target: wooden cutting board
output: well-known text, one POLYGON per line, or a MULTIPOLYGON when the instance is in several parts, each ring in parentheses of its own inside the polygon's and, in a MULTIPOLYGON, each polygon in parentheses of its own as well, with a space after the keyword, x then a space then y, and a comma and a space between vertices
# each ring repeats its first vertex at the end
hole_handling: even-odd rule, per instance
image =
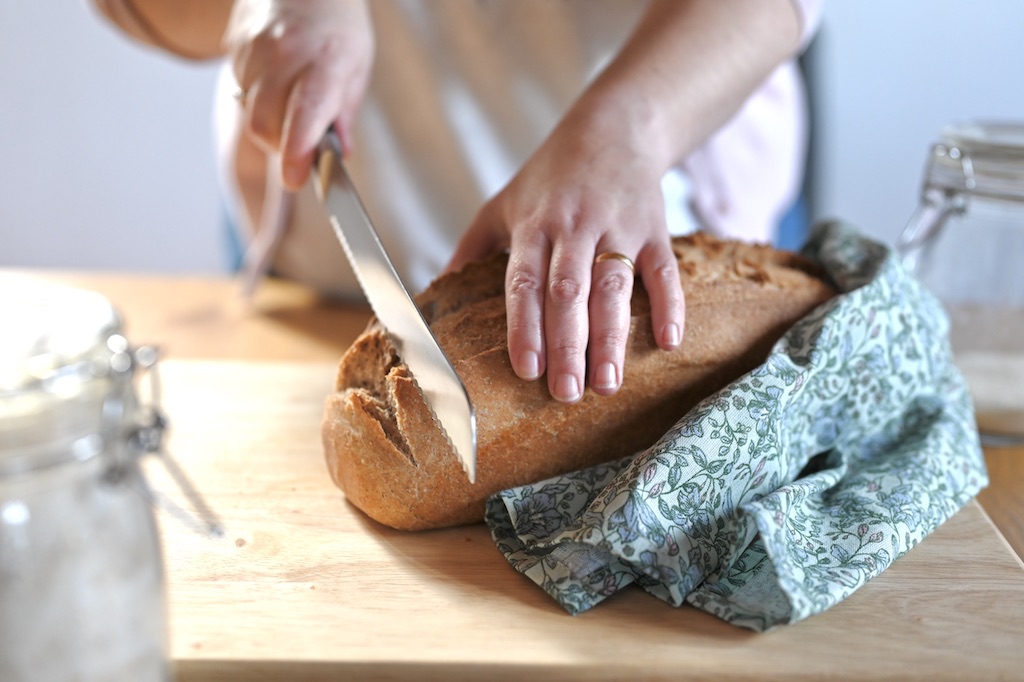
MULTIPOLYGON (((492 680, 753 679, 888 678, 938 680, 1011 678, 1019 675, 1024 659, 1024 568, 977 504, 972 503, 882 575, 837 607, 805 622, 761 635, 737 628, 688 607, 673 609, 636 588, 628 589, 583 615, 571 617, 533 584, 515 572, 495 548, 484 525, 413 534, 378 526, 348 504, 328 478, 318 435, 323 400, 333 381, 334 364, 169 361, 162 363, 164 406, 172 422, 169 449, 223 520, 227 535, 216 540, 200 536, 163 511, 159 514, 167 563, 173 655, 179 680, 286 680, 300 682, 347 679, 492 680)), ((169 482, 150 465, 154 486, 167 491, 169 482)))

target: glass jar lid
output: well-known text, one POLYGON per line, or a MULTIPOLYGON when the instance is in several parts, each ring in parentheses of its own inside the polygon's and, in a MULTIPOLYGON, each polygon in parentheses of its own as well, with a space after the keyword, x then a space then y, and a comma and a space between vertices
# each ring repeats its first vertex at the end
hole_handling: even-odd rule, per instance
POLYGON ((4 332, 0 337, 0 396, 39 389, 54 391, 70 388, 74 380, 89 379, 97 373, 105 374, 111 352, 107 339, 120 333, 121 321, 110 302, 98 293, 38 281, 14 275, 0 278, 0 317, 4 322, 4 332))
POLYGON ((130 364, 127 341, 121 334, 121 320, 110 303, 101 294, 43 282, 26 276, 4 275, 0 277, 0 316, 4 331, 0 338, 0 469, 29 469, 70 459, 84 459, 97 454, 104 445, 98 434, 101 430, 104 406, 113 388, 111 378, 121 364, 130 364))

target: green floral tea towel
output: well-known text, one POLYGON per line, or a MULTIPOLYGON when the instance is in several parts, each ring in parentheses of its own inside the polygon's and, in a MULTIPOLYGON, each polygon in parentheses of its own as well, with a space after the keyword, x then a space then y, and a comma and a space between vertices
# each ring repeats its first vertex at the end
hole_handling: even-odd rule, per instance
POLYGON ((848 226, 831 223, 819 225, 803 253, 824 266, 842 293, 797 323, 775 346, 764 364, 698 405, 655 445, 638 456, 498 493, 488 501, 487 520, 495 541, 514 568, 533 580, 572 614, 580 613, 633 582, 672 605, 688 603, 735 624, 759 630, 798 621, 835 605, 882 571, 962 507, 988 483, 968 390, 953 362, 947 339, 948 322, 937 301, 906 273, 894 253, 848 226))

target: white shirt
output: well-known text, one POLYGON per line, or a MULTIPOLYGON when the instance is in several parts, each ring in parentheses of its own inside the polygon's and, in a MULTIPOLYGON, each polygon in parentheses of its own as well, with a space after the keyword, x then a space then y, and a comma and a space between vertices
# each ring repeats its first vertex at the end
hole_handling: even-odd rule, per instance
MULTIPOLYGON (((377 39, 377 52, 369 89, 354 129, 354 152, 345 163, 398 270, 412 291, 423 289, 447 264, 455 244, 482 204, 502 189, 545 138, 578 95, 618 51, 645 10, 645 4, 629 0, 375 0, 370 3, 377 39)), ((728 124, 663 179, 667 223, 674 235, 700 227, 724 235, 769 242, 778 219, 795 197, 801 178, 804 151, 805 121, 802 84, 794 63, 782 65, 728 124)), ((280 211, 275 210, 273 177, 263 224, 272 234, 256 241, 249 260, 255 275, 271 264, 276 273, 306 282, 333 296, 362 296, 310 187, 284 200, 280 211)), ((229 95, 236 86, 226 71, 218 100, 218 129, 224 150, 237 131, 238 107, 229 95)), ((806 36, 817 22, 812 0, 800 0, 806 36)), ((250 234, 257 228, 238 215, 250 234)))

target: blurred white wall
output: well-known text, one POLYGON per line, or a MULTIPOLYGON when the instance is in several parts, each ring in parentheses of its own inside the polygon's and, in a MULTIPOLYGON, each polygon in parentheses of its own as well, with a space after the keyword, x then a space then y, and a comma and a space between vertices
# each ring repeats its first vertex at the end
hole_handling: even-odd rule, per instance
POLYGON ((1024 120, 1024 91, 1021 68, 1024 63, 1024 4, 1013 0, 974 2, 967 0, 863 0, 852 1, 826 0, 825 20, 813 49, 811 67, 817 109, 812 170, 812 218, 844 218, 884 241, 893 242, 916 206, 923 169, 932 142, 946 123, 976 118, 1024 120))
MULTIPOLYGON (((210 102, 216 67, 176 61, 131 43, 94 15, 85 1, 5 0, 0 7, 0 263, 6 265, 187 272, 222 272, 227 262, 210 133, 210 102)), ((817 110, 811 205, 812 218, 842 217, 891 242, 913 209, 927 149, 943 123, 973 117, 1024 119, 1024 94, 1019 68, 1024 62, 1024 4, 1013 0, 856 0, 829 0, 812 63, 817 110)))
POLYGON ((223 272, 227 263, 211 139, 211 96, 215 67, 176 61, 130 42, 101 19, 84 0, 2 0, 0 8, 0 266, 35 266, 177 272, 223 272))

